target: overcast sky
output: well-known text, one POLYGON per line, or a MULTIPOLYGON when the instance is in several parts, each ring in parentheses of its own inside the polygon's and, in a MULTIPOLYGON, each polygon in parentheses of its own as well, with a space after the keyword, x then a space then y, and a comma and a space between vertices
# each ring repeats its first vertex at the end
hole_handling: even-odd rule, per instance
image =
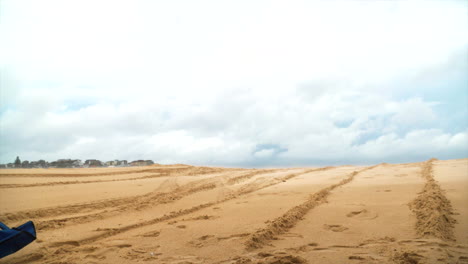
POLYGON ((435 157, 441 159, 468 158, 468 1, 132 1, 45 1, 0 0, 0 163, 13 162, 17 155, 23 160, 71 158, 111 160, 116 159, 151 159, 158 163, 176 163, 252 167, 353 164, 370 164, 382 162, 413 162, 435 157))

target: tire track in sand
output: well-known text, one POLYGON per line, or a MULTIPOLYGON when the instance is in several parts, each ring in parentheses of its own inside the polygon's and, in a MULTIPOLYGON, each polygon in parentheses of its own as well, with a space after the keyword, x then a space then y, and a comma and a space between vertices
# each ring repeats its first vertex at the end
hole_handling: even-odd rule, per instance
POLYGON ((103 219, 128 210, 141 210, 154 204, 169 203, 178 200, 187 195, 206 190, 212 189, 216 187, 215 183, 209 184, 201 184, 197 186, 183 186, 178 188, 172 192, 168 193, 156 193, 152 192, 148 194, 107 200, 91 203, 69 205, 38 210, 24 211, 2 215, 0 221, 6 222, 11 221, 23 221, 27 219, 33 219, 60 216, 62 215, 95 212, 101 210, 100 212, 79 216, 41 221, 36 219, 38 230, 46 230, 76 223, 83 223, 92 221, 98 219, 103 219))
MULTIPOLYGON (((219 175, 214 177, 196 181, 177 187, 170 192, 159 192, 155 191, 142 195, 120 198, 81 204, 68 205, 42 209, 9 213, 0 216, 0 221, 8 222, 15 221, 19 222, 28 219, 33 219, 60 216, 69 214, 88 213, 84 215, 61 218, 57 219, 43 220, 38 220, 36 225, 39 230, 46 230, 54 228, 59 228, 68 225, 80 223, 90 222, 97 219, 104 219, 129 210, 141 210, 157 204, 170 203, 181 199, 186 196, 199 192, 213 189, 217 187, 220 181, 219 178, 225 175, 219 175)), ((235 177, 244 180, 253 177, 257 175, 271 172, 271 170, 257 170, 240 176, 235 177)), ((210 171, 201 170, 203 175, 210 171)))
POLYGON ((222 199, 217 201, 202 204, 189 208, 180 210, 176 212, 172 212, 161 217, 155 218, 150 220, 137 223, 108 231, 104 233, 84 239, 77 242, 81 245, 93 242, 112 236, 137 228, 155 224, 161 222, 169 220, 198 211, 202 209, 223 203, 227 201, 232 200, 244 195, 267 188, 278 184, 307 173, 328 170, 335 167, 323 167, 325 168, 310 169, 302 172, 296 173, 292 173, 282 177, 276 178, 267 184, 258 186, 258 183, 253 182, 246 185, 222 199))
POLYGON ((136 177, 121 179, 101 180, 79 181, 69 181, 49 182, 43 183, 21 184, 0 184, 0 189, 13 188, 35 187, 54 186, 62 185, 79 184, 100 183, 108 182, 127 181, 145 179, 162 177, 166 177, 168 175, 166 174, 160 174, 158 173, 140 177, 136 177))
MULTIPOLYGON (((238 176, 236 177, 230 178, 227 182, 228 185, 232 185, 249 179, 253 177, 258 175, 258 173, 259 172, 255 171, 254 172, 243 175, 238 176)), ((263 172, 261 173, 271 173, 279 171, 278 169, 269 169, 267 170, 262 170, 263 172)))
POLYGON ((301 220, 310 210, 321 204, 326 202, 326 198, 330 195, 331 191, 338 187, 346 184, 352 181, 357 174, 374 168, 379 165, 377 165, 365 168, 359 171, 354 171, 346 178, 337 183, 327 187, 313 194, 304 202, 290 209, 281 216, 271 221, 266 228, 259 229, 250 236, 245 243, 246 249, 251 250, 261 248, 268 243, 268 241, 274 240, 277 236, 283 234, 295 226, 297 222, 301 220))
POLYGON ((273 186, 289 180, 298 176, 312 172, 325 171, 335 167, 325 167, 323 168, 311 169, 296 173, 287 174, 285 176, 273 179, 267 183, 259 186, 256 182, 249 183, 241 187, 235 192, 230 194, 223 199, 215 202, 206 203, 166 214, 160 217, 145 221, 141 221, 137 223, 121 227, 108 230, 104 230, 99 234, 77 241, 58 241, 41 247, 36 251, 26 255, 11 259, 12 263, 29 263, 31 259, 50 262, 63 259, 63 254, 70 254, 72 251, 64 250, 56 250, 52 255, 51 248, 58 247, 69 244, 73 244, 73 252, 79 252, 81 246, 86 246, 91 243, 135 229, 174 219, 181 216, 190 214, 205 208, 220 204, 247 194, 273 186))
POLYGON ((417 219, 415 228, 418 235, 425 237, 433 237, 445 240, 455 241, 455 238, 453 229, 456 221, 452 216, 454 214, 452 206, 450 202, 446 197, 444 192, 433 176, 433 161, 437 159, 431 159, 422 164, 421 176, 427 181, 423 189, 413 201, 409 205, 410 209, 415 213, 417 219))
MULTIPOLYGON (((221 178, 225 175, 221 175, 215 177, 189 183, 178 187, 169 193, 161 193, 153 192, 144 196, 134 197, 136 196, 130 197, 124 201, 132 200, 130 204, 121 201, 117 201, 118 206, 113 210, 109 210, 107 205, 106 210, 95 213, 58 219, 54 219, 43 221, 38 221, 37 225, 38 229, 44 230, 62 227, 68 225, 89 222, 94 220, 107 218, 129 210, 142 210, 152 205, 157 204, 169 203, 174 202, 194 193, 211 190, 219 187, 220 182, 217 178, 221 178)), ((262 174, 272 173, 278 171, 274 169, 269 169, 265 170, 256 170, 252 172, 231 178, 227 183, 229 186, 249 179, 262 174)), ((111 203, 116 205, 116 200, 111 203)), ((102 208, 103 204, 99 207, 102 208)))
MULTIPOLYGON (((203 184, 207 184, 219 176, 216 176, 211 178, 195 181, 183 186, 178 187, 172 194, 172 196, 169 196, 165 193, 159 193, 155 191, 141 195, 132 196, 120 198, 116 198, 86 203, 74 204, 67 205, 48 208, 44 208, 33 210, 28 210, 5 214, 0 217, 0 221, 18 221, 31 218, 40 218, 57 216, 67 214, 86 212, 90 210, 95 210, 106 209, 115 207, 119 208, 124 207, 129 203, 140 202, 144 202, 155 198, 160 201, 169 200, 174 197, 175 194, 182 192, 192 192, 200 188, 203 184), (167 197, 167 199, 162 199, 163 197, 167 197)), ((172 176, 174 174, 170 173, 168 176, 172 176)))

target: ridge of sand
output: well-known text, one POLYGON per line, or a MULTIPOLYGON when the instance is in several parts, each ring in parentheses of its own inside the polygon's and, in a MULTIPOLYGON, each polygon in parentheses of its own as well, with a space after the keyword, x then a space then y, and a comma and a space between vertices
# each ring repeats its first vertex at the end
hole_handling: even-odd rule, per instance
POLYGON ((427 181, 423 189, 418 195, 409 205, 416 216, 417 220, 415 228, 418 234, 423 237, 433 237, 445 240, 455 240, 453 230, 456 220, 451 216, 454 215, 452 206, 450 202, 446 197, 444 192, 433 176, 433 166, 432 162, 437 159, 431 159, 424 163, 421 172, 421 176, 427 181))
POLYGON ((347 178, 340 181, 340 182, 327 187, 313 194, 303 203, 292 208, 280 217, 275 219, 265 228, 258 230, 248 238, 245 244, 247 249, 255 249, 263 247, 268 241, 275 239, 276 236, 285 233, 290 229, 312 209, 317 206, 325 202, 327 197, 331 191, 338 187, 348 183, 352 181, 356 175, 379 165, 363 168, 362 170, 352 172, 347 178))

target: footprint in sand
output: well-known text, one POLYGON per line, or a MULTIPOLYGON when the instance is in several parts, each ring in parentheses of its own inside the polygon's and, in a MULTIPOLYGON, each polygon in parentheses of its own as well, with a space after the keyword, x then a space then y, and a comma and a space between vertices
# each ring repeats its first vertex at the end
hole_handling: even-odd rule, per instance
POLYGON ((326 224, 322 227, 326 230, 329 230, 335 232, 344 232, 342 231, 348 230, 348 228, 341 225, 330 225, 326 224))
POLYGON ((80 245, 78 241, 64 241, 60 242, 55 242, 50 245, 52 247, 70 246, 78 246, 80 245))
POLYGON ((286 263, 303 264, 308 263, 307 260, 299 256, 297 256, 281 251, 276 251, 275 252, 271 252, 249 253, 238 258, 241 260, 236 263, 286 263))
POLYGON ((359 256, 352 255, 348 257, 348 259, 353 260, 365 260, 365 258, 360 256, 359 256))
POLYGON ((189 242, 188 241, 188 245, 199 248, 209 245, 213 245, 217 243, 218 239, 213 235, 205 235, 203 236, 202 236, 189 242))
POLYGON ((85 256, 85 259, 101 260, 107 259, 106 258, 106 256, 102 256, 89 254, 85 256))
POLYGON ((209 215, 201 215, 199 216, 185 219, 181 219, 184 221, 188 221, 203 220, 209 220, 213 219, 218 218, 217 216, 209 215))
POLYGON ((239 234, 235 234, 227 236, 221 237, 217 237, 218 241, 230 239, 237 239, 245 237, 250 235, 250 233, 241 233, 239 234))
POLYGON ((386 190, 378 190, 375 192, 392 192, 392 190, 388 189, 384 189, 386 190))
POLYGON ((113 241, 109 241, 103 244, 104 245, 107 247, 120 248, 125 248, 132 247, 132 245, 123 240, 111 240, 113 241))
POLYGON ((179 256, 174 256, 164 257, 160 259, 158 263, 172 263, 177 264, 175 263, 182 264, 199 264, 207 262, 203 259, 197 256, 191 255, 185 255, 187 256, 181 255, 177 255, 179 256))
POLYGON ((365 209, 357 211, 352 211, 345 216, 349 217, 353 217, 367 212, 367 210, 365 209))
POLYGON ((141 235, 143 237, 156 237, 160 235, 160 231, 150 231, 152 232, 148 232, 141 235))
POLYGON ((378 214, 374 212, 371 212, 366 209, 361 209, 363 210, 352 211, 346 215, 347 217, 360 219, 369 220, 374 219, 378 217, 378 214))

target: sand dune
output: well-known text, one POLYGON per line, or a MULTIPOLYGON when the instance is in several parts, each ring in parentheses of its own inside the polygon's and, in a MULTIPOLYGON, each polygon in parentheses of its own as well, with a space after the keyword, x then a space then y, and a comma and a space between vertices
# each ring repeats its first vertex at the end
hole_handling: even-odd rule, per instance
POLYGON ((135 168, 0 170, 0 221, 13 226, 32 219, 38 228, 38 239, 17 253, 0 260, 0 263, 247 263, 468 263, 468 159, 443 161, 433 159, 422 163, 402 164, 380 164, 373 166, 347 166, 316 168, 265 169, 231 169, 187 166, 155 166, 135 168))

